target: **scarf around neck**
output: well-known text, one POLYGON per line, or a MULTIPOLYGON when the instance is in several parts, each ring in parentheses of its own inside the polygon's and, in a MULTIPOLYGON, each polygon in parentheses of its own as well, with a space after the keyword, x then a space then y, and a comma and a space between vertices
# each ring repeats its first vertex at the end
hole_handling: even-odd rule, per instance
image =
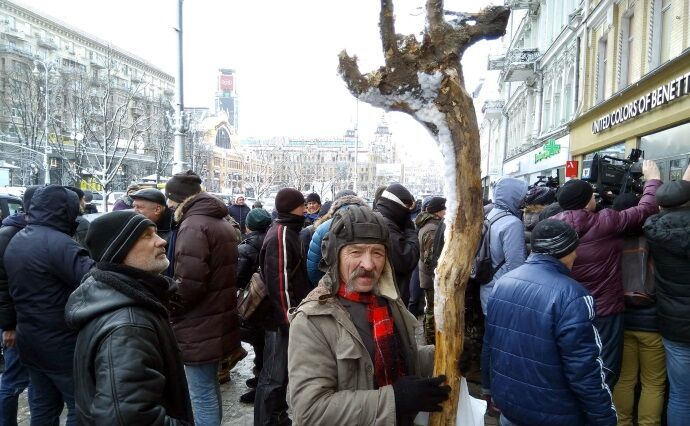
POLYGON ((406 375, 406 366, 400 351, 402 347, 395 329, 395 325, 386 299, 371 293, 348 292, 345 283, 341 282, 338 291, 339 296, 350 301, 367 305, 368 321, 371 327, 374 341, 374 349, 375 357, 374 362, 375 382, 376 388, 393 384, 397 379, 406 375))

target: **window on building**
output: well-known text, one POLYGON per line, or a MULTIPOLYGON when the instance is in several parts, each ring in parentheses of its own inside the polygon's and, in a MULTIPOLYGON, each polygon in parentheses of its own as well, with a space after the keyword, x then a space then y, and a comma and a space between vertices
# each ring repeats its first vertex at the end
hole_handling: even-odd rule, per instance
POLYGON ((634 48, 635 30, 635 15, 632 14, 624 18, 622 32, 621 36, 622 40, 621 60, 620 63, 621 68, 620 77, 621 79, 620 84, 621 88, 627 87, 630 84, 635 81, 635 56, 636 56, 634 48))
POLYGON ((566 77, 564 93, 564 104, 563 113, 565 121, 570 121, 573 112, 574 94, 574 87, 575 83, 574 80, 575 78, 574 67, 571 67, 568 71, 568 73, 566 77))
POLYGON ((230 149, 230 138, 228 133, 226 129, 224 128, 220 128, 222 129, 219 129, 216 135, 216 142, 215 142, 217 147, 226 149, 230 149))
POLYGON ((543 99, 542 120, 542 131, 545 131, 551 128, 551 110, 552 94, 551 85, 549 84, 544 91, 543 99))
POLYGON ((563 83, 562 77, 559 77, 554 88, 553 103, 553 125, 557 126, 561 123, 562 119, 561 112, 562 111, 561 106, 562 89, 563 83))
POLYGON ((608 61, 607 57, 608 51, 607 47, 608 44, 607 35, 604 35, 599 41, 598 45, 597 60, 597 82, 596 103, 600 102, 604 100, 606 93, 606 81, 608 61))
POLYGON ((672 15, 672 0, 662 0, 661 18, 660 23, 661 23, 660 36, 660 62, 663 63, 670 59, 671 47, 671 33, 673 16, 672 15))

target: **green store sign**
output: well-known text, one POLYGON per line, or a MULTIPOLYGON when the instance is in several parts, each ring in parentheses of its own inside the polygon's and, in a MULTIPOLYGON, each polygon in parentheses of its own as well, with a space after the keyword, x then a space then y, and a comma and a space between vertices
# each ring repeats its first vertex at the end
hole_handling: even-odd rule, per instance
POLYGON ((561 144, 556 144, 555 139, 549 139, 545 145, 543 145, 542 150, 536 153, 534 162, 537 163, 543 160, 550 158, 559 154, 561 150, 561 144))

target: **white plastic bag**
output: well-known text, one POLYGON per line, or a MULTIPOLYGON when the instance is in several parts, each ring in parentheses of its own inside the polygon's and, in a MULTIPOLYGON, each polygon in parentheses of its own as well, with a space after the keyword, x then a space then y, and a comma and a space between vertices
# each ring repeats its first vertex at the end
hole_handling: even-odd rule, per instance
MULTIPOLYGON (((459 400, 456 417, 456 426, 484 426, 484 415, 486 411, 486 401, 472 397, 469 392, 466 380, 463 376, 460 381, 460 391, 459 400)), ((429 413, 425 412, 420 412, 414 420, 414 426, 427 426, 429 421, 429 413)))

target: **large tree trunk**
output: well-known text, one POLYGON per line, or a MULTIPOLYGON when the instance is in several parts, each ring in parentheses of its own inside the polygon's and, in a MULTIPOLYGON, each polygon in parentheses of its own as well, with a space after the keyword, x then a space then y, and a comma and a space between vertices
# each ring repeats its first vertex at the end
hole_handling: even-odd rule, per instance
POLYGON ((437 141, 445 159, 445 185, 448 204, 445 245, 437 270, 435 306, 436 340, 435 375, 445 374, 452 389, 450 398, 443 406, 443 411, 431 417, 431 425, 454 425, 459 393, 459 362, 464 334, 464 300, 467 280, 481 232, 482 212, 480 173, 480 144, 478 127, 472 99, 465 89, 460 60, 465 49, 480 39, 494 39, 504 35, 510 9, 503 7, 491 7, 473 15, 444 11, 443 0, 426 0, 427 23, 421 44, 414 36, 403 37, 395 33, 393 5, 392 0, 381 0, 380 28, 382 44, 386 65, 363 76, 359 70, 356 57, 350 57, 344 50, 340 55, 340 72, 350 91, 361 100, 384 109, 408 113, 427 128, 437 141), (448 22, 445 18, 446 14, 454 17, 448 22))

